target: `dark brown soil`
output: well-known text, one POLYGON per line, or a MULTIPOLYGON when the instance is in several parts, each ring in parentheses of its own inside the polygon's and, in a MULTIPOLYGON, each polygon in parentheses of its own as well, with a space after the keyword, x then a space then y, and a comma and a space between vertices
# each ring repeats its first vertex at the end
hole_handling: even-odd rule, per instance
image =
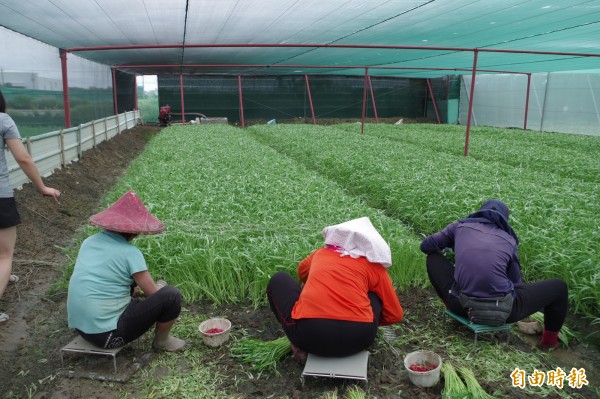
MULTIPOLYGON (((47 185, 61 190, 64 194, 58 204, 41 196, 29 185, 15 192, 23 222, 19 227, 13 269, 20 277, 18 284, 10 284, 0 302, 0 310, 10 313, 11 319, 0 327, 0 398, 112 398, 127 393, 137 398, 135 378, 121 383, 67 377, 65 370, 73 370, 72 364, 61 366, 60 349, 76 335, 67 327, 65 305, 66 295, 63 289, 51 294, 48 289, 63 274, 68 261, 64 249, 74 245, 79 230, 98 209, 104 196, 126 169, 130 161, 142 151, 148 139, 161 130, 157 127, 138 126, 84 153, 82 159, 44 179, 47 185)), ((228 346, 211 351, 214 360, 219 359, 222 374, 226 375, 218 396, 253 398, 273 397, 314 398, 337 389, 340 398, 348 385, 357 384, 340 379, 309 378, 302 384, 300 378, 303 367, 290 356, 283 360, 278 368, 281 375, 258 379, 249 379, 242 366, 228 356, 228 346)), ((410 383, 402 361, 383 343, 377 342, 371 350, 368 372, 368 383, 358 382, 359 386, 368 391, 369 398, 439 398, 444 382, 431 389, 417 388, 410 383)), ((241 305, 222 306, 216 309, 209 303, 186 304, 193 313, 227 315, 234 325, 245 329, 253 337, 270 341, 283 335, 267 306, 256 309, 241 305)), ((427 288, 398 293, 407 316, 405 323, 415 323, 432 318, 432 313, 440 310, 431 305, 437 301, 427 288)), ((598 384, 598 356, 583 347, 574 346, 563 358, 574 364, 585 360, 589 384, 598 384)), ((137 362, 143 363, 146 351, 129 346, 119 354, 120 367, 128 367, 137 362)), ((87 362, 85 367, 99 370, 98 378, 109 374, 113 362, 103 359, 96 364, 87 362)), ((525 395, 507 381, 503 386, 508 398, 535 397, 525 395)), ((529 344, 513 337, 510 345, 517 345, 525 351, 531 350, 529 344)), ((399 351, 404 353, 419 345, 419 338, 415 338, 399 351)), ((447 328, 450 333, 457 329, 457 325, 448 320, 447 328)), ((599 398, 595 394, 583 388, 586 397, 599 398)), ((194 343, 192 347, 204 350, 201 343, 194 343)), ((467 331, 464 339, 472 339, 467 331)))

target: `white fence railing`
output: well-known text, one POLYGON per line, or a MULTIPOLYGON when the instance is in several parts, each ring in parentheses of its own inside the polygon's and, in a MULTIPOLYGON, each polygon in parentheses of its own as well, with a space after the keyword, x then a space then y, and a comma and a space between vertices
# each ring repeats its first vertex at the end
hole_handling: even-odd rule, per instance
MULTIPOLYGON (((75 127, 47 133, 32 137, 23 138, 23 142, 34 161, 40 173, 44 177, 51 175, 55 170, 59 169, 76 160, 80 159, 84 151, 95 147, 100 143, 116 136, 124 130, 135 127, 141 120, 139 111, 130 111, 90 122, 75 127)), ((10 181, 13 188, 20 188, 30 181, 14 159, 8 148, 5 148, 10 181)))

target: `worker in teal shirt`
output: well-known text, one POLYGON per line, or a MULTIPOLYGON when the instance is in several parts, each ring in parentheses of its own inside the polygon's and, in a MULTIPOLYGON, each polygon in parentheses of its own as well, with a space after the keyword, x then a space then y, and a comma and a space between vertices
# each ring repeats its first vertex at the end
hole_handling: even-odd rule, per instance
POLYGON ((74 270, 70 280, 67 303, 68 320, 69 327, 75 328, 80 335, 88 341, 102 348, 116 348, 136 339, 155 325, 154 349, 173 351, 182 349, 186 342, 169 334, 172 327, 180 312, 181 306, 181 295, 178 289, 160 281, 155 283, 147 268, 145 260, 140 250, 132 244, 131 240, 140 234, 158 234, 164 229, 164 225, 148 211, 140 199, 134 191, 129 191, 110 207, 90 219, 91 224, 105 229, 86 239, 81 245, 74 270), (144 295, 144 299, 139 297, 140 289, 144 295))

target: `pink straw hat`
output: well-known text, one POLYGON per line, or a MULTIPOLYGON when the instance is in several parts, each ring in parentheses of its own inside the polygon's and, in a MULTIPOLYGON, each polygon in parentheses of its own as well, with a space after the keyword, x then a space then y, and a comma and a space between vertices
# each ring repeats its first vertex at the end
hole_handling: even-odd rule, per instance
POLYGON ((89 223, 95 226, 108 230, 116 232, 135 234, 156 234, 164 231, 164 224, 149 212, 140 198, 133 190, 130 190, 112 205, 105 210, 91 217, 89 223))

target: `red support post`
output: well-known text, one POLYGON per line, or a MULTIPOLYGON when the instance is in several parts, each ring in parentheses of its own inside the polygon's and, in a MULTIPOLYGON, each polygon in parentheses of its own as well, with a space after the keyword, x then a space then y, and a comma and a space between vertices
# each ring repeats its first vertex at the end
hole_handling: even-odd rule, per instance
POLYGON ((118 106, 116 80, 116 71, 113 67, 111 70, 112 75, 113 97, 113 107, 114 115, 118 115, 118 106))
POLYGON ((530 90, 531 82, 531 73, 527 73, 527 87, 526 94, 525 107, 524 124, 523 129, 526 130, 527 128, 528 113, 529 103, 530 90))
POLYGON ((469 139, 471 122, 472 115, 473 101, 474 90, 476 77, 477 67, 478 50, 476 48, 474 51, 474 56, 472 72, 472 79, 471 83, 469 101, 468 112, 468 116, 466 130, 465 146, 464 151, 465 158, 468 154, 469 139))
POLYGON ((374 112, 375 120, 376 120, 376 124, 378 124, 378 116, 377 111, 372 83, 370 75, 368 75, 368 82, 370 90, 371 100, 372 98, 372 104, 374 112))
POLYGON ((62 77, 63 101, 64 112, 65 128, 70 128, 71 126, 70 105, 68 85, 67 57, 67 51, 60 49, 59 53, 61 61, 62 77))
POLYGON ((138 104, 137 81, 137 74, 134 79, 134 110, 138 110, 138 104))
POLYGON ((430 79, 427 79, 427 84, 429 92, 430 96, 431 94, 432 101, 434 108, 438 124, 441 124, 441 122, 438 110, 436 103, 435 98, 430 81, 430 79))
POLYGON ((429 91, 427 87, 426 86, 425 94, 424 111, 423 117, 426 117, 428 113, 428 99, 429 91))
POLYGON ((183 74, 180 74, 180 88, 181 108, 181 112, 182 116, 181 118, 182 124, 185 124, 185 106, 184 93, 183 78, 183 74))
POLYGON ((241 75, 237 75, 238 83, 239 102, 240 114, 240 115, 242 127, 243 129, 245 127, 245 123, 243 105, 242 88, 241 79, 241 75))
POLYGON ((366 110, 366 102, 367 92, 368 72, 368 68, 365 68, 365 76, 364 80, 363 97, 362 115, 361 130, 361 134, 364 134, 364 129, 366 110))
POLYGON ((310 88, 309 82, 308 75, 304 74, 306 86, 309 102, 310 106, 313 125, 316 125, 316 121, 313 104, 310 88))

